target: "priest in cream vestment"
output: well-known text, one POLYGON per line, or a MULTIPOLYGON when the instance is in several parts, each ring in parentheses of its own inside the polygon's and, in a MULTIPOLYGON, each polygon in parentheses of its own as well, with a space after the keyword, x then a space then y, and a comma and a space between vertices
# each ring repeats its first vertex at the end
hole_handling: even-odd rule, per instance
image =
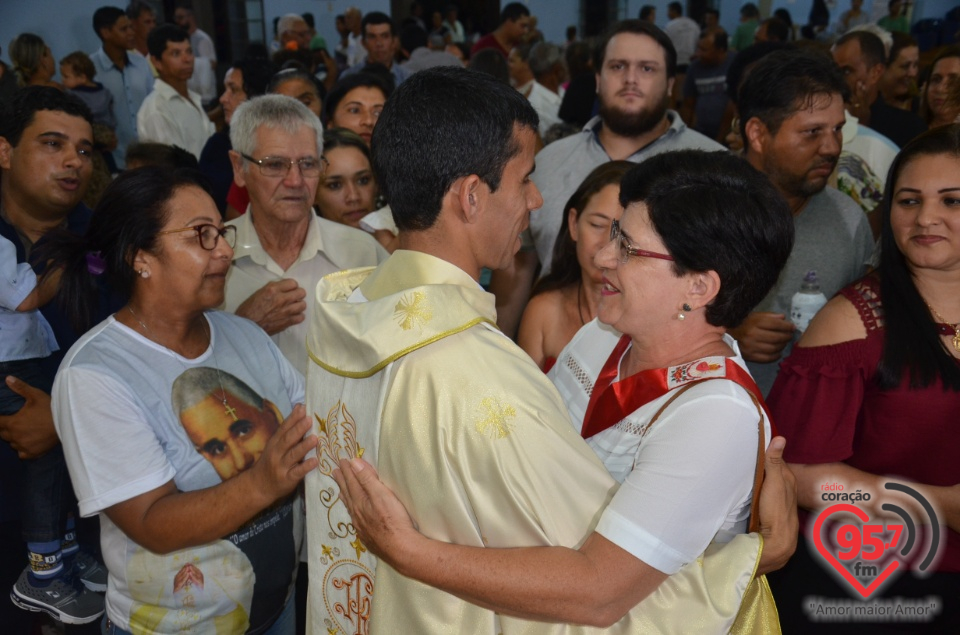
MULTIPOLYGON (((359 456, 376 466, 384 482, 395 491, 426 536, 463 545, 498 547, 560 545, 576 548, 590 533, 618 485, 573 428, 557 391, 529 357, 496 327, 495 299, 476 282, 482 266, 506 266, 519 246, 518 235, 542 200, 530 178, 537 116, 521 98, 515 105, 511 90, 457 68, 419 72, 397 90, 385 107, 373 139, 374 164, 381 175, 401 231, 401 248, 379 267, 346 271, 326 276, 318 286, 308 340, 307 410, 314 419, 319 467, 306 478, 310 579, 307 631, 315 635, 408 634, 506 635, 527 634, 688 632, 730 628, 759 558, 760 538, 742 534, 721 549, 685 566, 610 629, 543 623, 504 616, 402 576, 369 554, 355 534, 332 473, 340 459, 359 456), (390 187, 395 170, 420 170, 429 159, 390 160, 377 154, 408 135, 433 150, 446 133, 435 121, 426 131, 399 121, 434 107, 436 117, 461 115, 483 127, 488 109, 516 109, 503 143, 512 153, 495 188, 477 176, 484 166, 456 170, 433 199, 440 207, 421 215, 416 205, 431 206, 428 198, 390 187), (443 100, 466 99, 469 103, 455 109, 443 100)), ((489 142, 489 134, 478 132, 478 143, 489 142)))

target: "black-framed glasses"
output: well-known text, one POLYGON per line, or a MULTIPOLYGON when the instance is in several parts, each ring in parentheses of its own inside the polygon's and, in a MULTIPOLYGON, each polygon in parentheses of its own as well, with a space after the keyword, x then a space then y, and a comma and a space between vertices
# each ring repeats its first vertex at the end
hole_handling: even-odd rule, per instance
POLYGON ((323 174, 329 164, 325 157, 306 157, 299 159, 288 159, 284 157, 265 157, 261 159, 256 159, 248 155, 241 153, 241 157, 257 165, 262 175, 269 177, 286 177, 295 163, 299 168, 301 175, 305 177, 313 177, 323 174))
POLYGON ((203 249, 212 251, 216 248, 219 238, 223 237, 226 242, 231 248, 235 247, 236 241, 236 227, 231 225, 221 227, 211 224, 202 224, 171 230, 159 231, 158 235, 177 233, 188 231, 195 231, 199 239, 200 244, 203 249))
POLYGON ((610 237, 610 241, 618 241, 619 255, 619 262, 626 263, 630 256, 644 257, 660 259, 670 261, 674 261, 673 257, 667 254, 663 254, 640 249, 629 244, 629 239, 622 231, 618 220, 613 220, 611 226, 610 237))

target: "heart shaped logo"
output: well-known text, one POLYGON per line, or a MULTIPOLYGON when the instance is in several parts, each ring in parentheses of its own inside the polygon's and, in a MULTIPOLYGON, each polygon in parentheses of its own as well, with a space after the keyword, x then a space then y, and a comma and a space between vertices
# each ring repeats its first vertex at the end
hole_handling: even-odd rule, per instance
MULTIPOLYGON (((843 512, 852 514, 866 524, 870 519, 867 513, 861 509, 851 504, 837 504, 823 510, 818 516, 813 529, 813 539, 816 548, 826 562, 835 568, 840 574, 864 599, 868 599, 902 564, 900 560, 894 559, 887 563, 886 567, 878 573, 871 583, 866 586, 846 567, 823 541, 822 530, 823 525, 830 516, 843 512)), ((855 553, 852 549, 843 556, 848 560, 854 558, 860 550, 859 543, 855 553)), ((874 547, 879 546, 881 550, 895 546, 893 544, 885 545, 881 542, 873 542, 874 547)), ((840 532, 849 527, 858 531, 853 525, 847 525, 841 528, 840 532)), ((875 559, 879 557, 881 553, 876 553, 870 558, 875 559)), ((871 566, 875 571, 878 567, 871 566)))

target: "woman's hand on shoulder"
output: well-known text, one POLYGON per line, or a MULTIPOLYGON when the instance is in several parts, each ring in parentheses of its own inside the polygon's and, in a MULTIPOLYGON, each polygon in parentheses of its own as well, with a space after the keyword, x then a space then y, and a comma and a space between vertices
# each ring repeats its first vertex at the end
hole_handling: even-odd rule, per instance
POLYGON ((845 297, 838 295, 829 301, 815 316, 797 344, 800 348, 834 345, 850 341, 866 339, 867 334, 866 329, 855 306, 845 297))

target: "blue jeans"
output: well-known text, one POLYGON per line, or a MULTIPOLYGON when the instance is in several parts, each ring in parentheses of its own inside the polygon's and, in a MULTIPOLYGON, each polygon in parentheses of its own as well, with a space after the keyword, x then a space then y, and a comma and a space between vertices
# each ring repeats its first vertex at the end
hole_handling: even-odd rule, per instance
MULTIPOLYGON (((21 519, 23 540, 29 542, 46 542, 63 539, 63 519, 71 504, 72 489, 60 444, 39 458, 22 461, 23 465, 21 496, 21 519)), ((24 404, 23 398, 8 388, 4 381, 7 375, 13 375, 28 384, 50 393, 53 380, 42 371, 39 359, 31 359, 0 363, 0 414, 7 415, 17 413, 24 404)))
MULTIPOLYGON (((294 635, 296 631, 296 616, 294 606, 294 596, 292 595, 288 600, 283 610, 277 620, 261 635, 294 635)), ((111 622, 105 613, 101 623, 101 631, 102 635, 133 635, 129 631, 123 630, 111 622)))

